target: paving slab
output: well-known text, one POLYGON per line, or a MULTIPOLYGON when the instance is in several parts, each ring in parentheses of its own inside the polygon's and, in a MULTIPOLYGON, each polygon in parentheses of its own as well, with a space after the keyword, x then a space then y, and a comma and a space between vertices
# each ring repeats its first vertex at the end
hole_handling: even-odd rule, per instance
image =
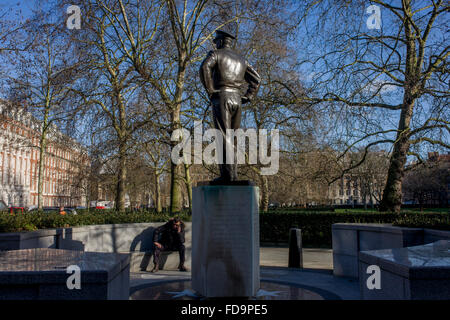
MULTIPOLYGON (((326 269, 333 270, 333 258, 332 249, 312 248, 303 248, 303 267, 311 269, 326 269)), ((289 249, 286 247, 261 247, 260 254, 260 266, 284 267, 288 267, 289 249)))

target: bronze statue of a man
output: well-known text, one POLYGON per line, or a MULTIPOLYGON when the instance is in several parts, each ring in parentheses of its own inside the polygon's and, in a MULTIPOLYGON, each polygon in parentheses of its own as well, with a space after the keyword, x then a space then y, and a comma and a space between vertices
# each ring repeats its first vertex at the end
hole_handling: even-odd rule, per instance
MULTIPOLYGON (((212 105, 213 117, 215 128, 221 131, 223 136, 223 163, 219 165, 220 169, 220 178, 215 181, 225 183, 238 180, 236 160, 235 158, 232 164, 226 162, 227 156, 226 150, 229 143, 225 138, 227 129, 239 129, 241 121, 241 105, 250 102, 257 92, 261 81, 261 78, 254 68, 239 54, 232 48, 235 37, 224 31, 218 30, 214 42, 217 49, 210 51, 200 67, 200 79, 208 94, 212 105), (242 96, 241 89, 246 82, 248 86, 247 92, 242 96)), ((234 148, 234 144, 232 141, 228 147, 234 148)))

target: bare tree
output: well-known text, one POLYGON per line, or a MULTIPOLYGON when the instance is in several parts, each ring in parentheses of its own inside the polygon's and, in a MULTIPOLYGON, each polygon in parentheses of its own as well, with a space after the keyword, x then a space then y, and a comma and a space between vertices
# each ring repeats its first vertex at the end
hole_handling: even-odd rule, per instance
POLYGON ((170 160, 169 153, 169 146, 163 142, 161 143, 157 138, 144 142, 143 147, 144 154, 143 156, 146 162, 146 165, 151 169, 153 178, 154 193, 154 203, 156 210, 158 213, 162 212, 161 180, 163 174, 168 171, 168 164, 170 160))
MULTIPOLYGON (((159 95, 159 99, 165 105, 169 120, 170 126, 168 127, 169 135, 181 127, 181 113, 183 101, 186 97, 185 90, 186 73, 190 65, 200 59, 199 50, 212 36, 215 30, 227 23, 236 20, 236 16, 222 23, 217 23, 214 18, 218 14, 213 11, 221 6, 230 6, 229 2, 221 5, 204 0, 199 0, 192 3, 170 0, 162 1, 134 2, 118 0, 118 12, 113 5, 107 6, 102 2, 102 9, 111 15, 110 22, 115 24, 116 36, 128 60, 139 74, 144 82, 152 87, 159 95), (155 40, 160 41, 159 45, 155 40)), ((180 190, 181 166, 171 162, 171 212, 178 212, 181 208, 180 190)), ((171 141, 172 148, 176 145, 176 141, 171 141)))
MULTIPOLYGON (((300 56, 300 69, 307 74, 309 91, 302 99, 315 106, 325 106, 330 114, 341 112, 343 116, 338 123, 336 131, 346 132, 347 141, 341 151, 346 152, 365 143, 365 151, 376 145, 392 145, 392 150, 386 184, 379 210, 399 211, 402 199, 401 186, 408 155, 415 156, 421 161, 425 144, 449 149, 448 139, 450 114, 444 110, 448 105, 448 58, 449 54, 448 31, 448 1, 419 1, 403 0, 396 5, 383 0, 338 2, 324 0, 319 1, 307 1, 301 5, 302 18, 300 38, 307 44, 300 56), (382 28, 369 30, 365 22, 371 17, 363 14, 369 5, 376 5, 382 14, 382 28)), ((361 164, 365 158, 366 151, 355 166, 361 164)))
POLYGON ((58 23, 47 23, 48 13, 36 12, 42 20, 34 19, 34 23, 30 23, 23 27, 23 31, 28 35, 22 40, 23 46, 29 44, 26 50, 20 50, 8 53, 8 60, 10 64, 9 85, 10 93, 9 100, 16 106, 23 106, 40 122, 40 130, 37 143, 32 143, 31 147, 39 149, 38 176, 38 206, 42 210, 43 202, 43 181, 45 160, 49 135, 56 137, 56 127, 72 119, 78 108, 69 102, 69 89, 78 79, 78 62, 72 45, 64 29, 59 28, 58 23))
POLYGON ((122 45, 118 43, 112 13, 104 8, 119 8, 116 1, 87 1, 84 5, 84 13, 83 28, 80 33, 74 34, 73 39, 78 45, 81 53, 90 58, 85 65, 90 71, 86 76, 86 82, 72 91, 77 93, 82 99, 83 104, 96 107, 90 112, 90 116, 95 118, 98 129, 97 136, 103 144, 104 156, 108 161, 113 161, 117 166, 116 209, 123 212, 125 208, 126 180, 127 176, 127 163, 130 153, 132 139, 135 132, 150 122, 158 110, 153 108, 155 102, 144 98, 140 84, 136 79, 133 66, 127 63, 127 56, 122 50, 122 45))

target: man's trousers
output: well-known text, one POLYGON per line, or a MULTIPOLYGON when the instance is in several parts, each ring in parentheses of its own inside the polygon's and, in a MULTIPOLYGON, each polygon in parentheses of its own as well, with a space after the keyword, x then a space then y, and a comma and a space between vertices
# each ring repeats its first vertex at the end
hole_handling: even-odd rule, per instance
POLYGON ((177 251, 179 252, 180 262, 180 266, 184 265, 185 259, 185 248, 184 244, 178 244, 180 245, 166 246, 162 245, 161 249, 155 246, 155 248, 153 254, 155 267, 156 265, 159 266, 159 264, 160 256, 161 252, 173 251, 177 251))

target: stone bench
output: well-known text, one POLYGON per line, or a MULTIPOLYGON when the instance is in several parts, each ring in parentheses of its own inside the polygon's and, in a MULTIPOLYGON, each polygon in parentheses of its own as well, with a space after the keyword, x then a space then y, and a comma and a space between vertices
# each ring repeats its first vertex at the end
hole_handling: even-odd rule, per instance
MULTIPOLYGON (((150 271, 153 267, 153 263, 152 254, 154 249, 153 244, 153 231, 165 223, 129 223, 127 224, 95 225, 70 228, 65 228, 62 233, 61 242, 59 247, 63 249, 80 250, 99 252, 107 252, 130 253, 130 268, 131 272, 144 271, 150 271)), ((178 252, 162 252, 160 260, 160 265, 161 269, 174 270, 178 270, 179 260, 178 252)), ((191 266, 191 222, 185 222, 185 253, 186 259, 185 264, 189 269, 191 266)))
POLYGON ((17 250, 21 249, 44 248, 58 248, 58 240, 61 236, 61 230, 57 229, 47 229, 41 230, 24 232, 4 233, 0 233, 0 250, 17 250))
POLYGON ((361 251, 359 254, 359 274, 361 299, 383 299, 422 300, 426 299, 439 300, 450 300, 450 241, 446 240, 441 240, 430 244, 410 247, 368 251, 361 251), (372 275, 367 273, 367 269, 371 264, 380 267, 380 289, 369 289, 367 285, 367 279, 372 275))
MULTIPOLYGON (((148 270, 154 267, 151 257, 153 250, 153 230, 164 223, 160 222, 158 223, 137 223, 94 225, 75 227, 40 230, 27 232, 4 233, 0 233, 0 250, 14 250, 34 248, 48 248, 96 252, 125 253, 130 254, 130 267, 132 272, 143 270, 148 270)), ((167 269, 177 270, 179 262, 178 252, 170 252, 161 254, 161 263, 162 268, 167 269)), ((191 222, 186 222, 185 238, 186 256, 185 264, 189 269, 191 266, 191 222)))
POLYGON ((6 251, 0 251, 0 300, 129 300, 129 287, 130 259, 128 254, 104 253, 82 252, 84 251, 39 248, 35 249, 25 249, 6 251), (68 288, 67 282, 72 273, 67 273, 67 267, 77 265, 80 269, 80 288, 68 288))

